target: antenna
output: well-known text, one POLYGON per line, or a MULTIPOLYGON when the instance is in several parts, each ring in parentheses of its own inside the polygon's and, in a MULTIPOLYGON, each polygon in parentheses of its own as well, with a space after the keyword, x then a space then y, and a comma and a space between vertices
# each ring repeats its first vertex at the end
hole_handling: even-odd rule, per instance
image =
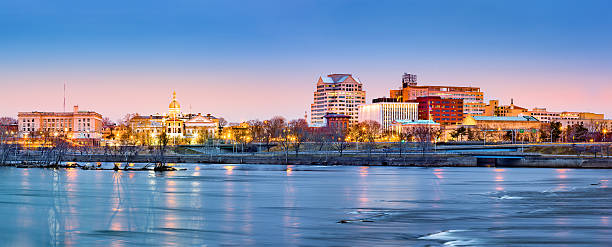
POLYGON ((66 104, 66 81, 64 81, 63 90, 63 112, 66 112, 65 108, 66 104))

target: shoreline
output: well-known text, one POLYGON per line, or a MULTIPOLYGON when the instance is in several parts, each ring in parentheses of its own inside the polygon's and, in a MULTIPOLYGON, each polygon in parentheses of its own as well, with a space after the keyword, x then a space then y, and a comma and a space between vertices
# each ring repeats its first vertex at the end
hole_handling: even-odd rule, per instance
MULTIPOLYGON (((315 165, 338 166, 380 166, 403 167, 505 167, 528 168, 568 168, 601 169, 612 169, 612 158, 577 157, 559 156, 532 154, 524 154, 520 156, 506 153, 500 154, 494 153, 483 155, 441 154, 419 154, 391 155, 377 153, 371 155, 363 154, 339 156, 339 155, 304 154, 296 156, 271 155, 169 155, 164 157, 165 163, 188 163, 211 164, 251 164, 284 165, 315 165)), ((61 159, 63 163, 67 162, 86 163, 97 162, 118 163, 154 164, 159 162, 157 157, 153 155, 140 155, 134 156, 94 154, 90 155, 67 155, 61 159)), ((8 159, 6 164, 1 165, 17 167, 21 164, 35 163, 41 161, 40 157, 32 156, 26 158, 8 159)), ((143 169, 137 168, 131 168, 132 170, 143 169)))

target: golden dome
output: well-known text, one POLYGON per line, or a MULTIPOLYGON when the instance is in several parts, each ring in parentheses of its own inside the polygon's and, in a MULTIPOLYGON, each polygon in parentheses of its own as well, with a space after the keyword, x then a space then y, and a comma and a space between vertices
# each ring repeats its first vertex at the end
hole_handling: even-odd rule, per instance
POLYGON ((172 109, 179 109, 180 107, 180 105, 176 99, 176 92, 173 92, 173 98, 170 104, 169 103, 169 108, 172 109))

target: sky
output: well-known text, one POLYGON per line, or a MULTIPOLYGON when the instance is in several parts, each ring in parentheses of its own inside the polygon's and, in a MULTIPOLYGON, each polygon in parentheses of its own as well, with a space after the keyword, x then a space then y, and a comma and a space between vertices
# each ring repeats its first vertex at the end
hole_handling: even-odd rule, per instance
POLYGON ((400 87, 403 72, 417 74, 421 85, 464 85, 480 87, 487 99, 498 99, 505 105, 513 98, 516 105, 530 108, 545 107, 553 111, 583 111, 603 113, 612 119, 612 10, 612 1, 517 0, 409 1, 312 0, 272 1, 134 0, 128 1, 9 0, 0 2, 0 116, 16 116, 18 111, 63 111, 63 84, 67 85, 67 110, 78 104, 81 110, 93 110, 116 121, 127 113, 151 114, 166 112, 174 90, 184 112, 209 113, 237 122, 253 119, 267 119, 277 115, 292 119, 302 117, 309 110, 317 77, 332 73, 352 73, 363 82, 369 100, 388 95, 388 90, 400 87))

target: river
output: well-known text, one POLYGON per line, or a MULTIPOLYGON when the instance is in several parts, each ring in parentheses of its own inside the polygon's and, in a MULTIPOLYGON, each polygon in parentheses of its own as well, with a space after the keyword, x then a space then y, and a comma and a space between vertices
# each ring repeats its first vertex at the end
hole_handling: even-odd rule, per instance
POLYGON ((612 190, 609 186, 612 170, 508 168, 447 168, 316 166, 225 165, 183 164, 189 170, 160 173, 141 171, 99 171, 72 169, 38 169, 0 168, 0 246, 214 246, 223 245, 246 246, 256 245, 293 246, 541 246, 609 246, 612 242, 612 190))

